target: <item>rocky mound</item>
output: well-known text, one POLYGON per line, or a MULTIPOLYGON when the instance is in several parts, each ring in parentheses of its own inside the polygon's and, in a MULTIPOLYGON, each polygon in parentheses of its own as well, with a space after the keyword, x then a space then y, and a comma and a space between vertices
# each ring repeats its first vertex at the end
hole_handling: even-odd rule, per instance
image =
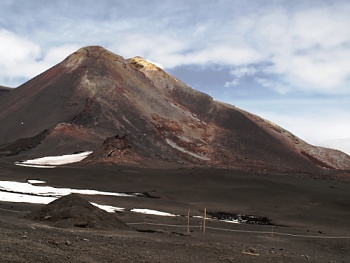
POLYGON ((52 224, 57 227, 76 227, 87 228, 110 229, 126 230, 131 229, 114 215, 103 210, 93 205, 89 202, 81 197, 77 194, 71 194, 62 197, 44 206, 41 210, 33 212, 25 217, 35 221, 43 221, 52 224))

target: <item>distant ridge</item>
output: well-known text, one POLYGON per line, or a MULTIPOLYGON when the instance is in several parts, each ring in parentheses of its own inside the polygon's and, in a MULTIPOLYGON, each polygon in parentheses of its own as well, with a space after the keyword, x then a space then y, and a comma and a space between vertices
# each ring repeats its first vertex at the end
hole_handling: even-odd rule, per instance
POLYGON ((3 157, 16 155, 20 159, 25 154, 26 158, 65 154, 81 151, 94 151, 84 162, 91 164, 102 163, 148 167, 161 167, 198 166, 232 168, 265 173, 271 172, 321 174, 329 174, 341 170, 350 170, 350 157, 342 152, 310 145, 278 126, 255 115, 230 105, 213 100, 210 96, 195 90, 158 67, 140 57, 126 59, 98 46, 88 46, 80 49, 69 56, 65 60, 0 98, 0 153, 3 157), (27 147, 20 147, 23 141, 27 147))
POLYGON ((7 87, 1 86, 0 87, 0 96, 1 96, 11 91, 12 89, 7 87))

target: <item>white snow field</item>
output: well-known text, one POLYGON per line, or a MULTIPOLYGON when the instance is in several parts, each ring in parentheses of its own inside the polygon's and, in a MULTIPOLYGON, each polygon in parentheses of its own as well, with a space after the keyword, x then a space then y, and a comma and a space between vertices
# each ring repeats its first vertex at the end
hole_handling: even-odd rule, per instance
POLYGON ((57 166, 62 165, 79 162, 86 158, 86 157, 92 153, 92 151, 87 151, 81 153, 75 154, 71 154, 59 156, 50 156, 33 159, 19 162, 15 162, 15 165, 28 167, 43 168, 54 168, 57 166))
MULTIPOLYGON (((130 194, 107 192, 94 190, 84 189, 58 188, 42 185, 47 182, 35 179, 28 179, 26 183, 21 182, 7 181, 0 181, 0 201, 7 202, 42 204, 47 204, 55 200, 60 197, 73 193, 89 195, 101 195, 121 197, 138 197, 143 195, 139 193, 130 194)), ((131 212, 159 216, 174 217, 181 216, 178 215, 146 208, 134 208, 129 211, 131 212)), ((111 213, 118 211, 125 211, 125 208, 108 205, 103 205, 91 202, 91 204, 111 213)), ((223 222, 239 224, 241 223, 236 220, 230 221, 228 220, 218 220, 223 222)), ((203 216, 190 216, 196 218, 203 219, 203 216)), ((214 219, 206 217, 207 220, 214 220, 214 219)))
MULTIPOLYGON (((53 201, 62 196, 72 193, 84 194, 89 195, 102 195, 122 197, 136 197, 142 195, 139 193, 130 194, 107 192, 87 189, 87 190, 76 189, 66 188, 57 188, 49 186, 33 185, 34 184, 43 184, 47 182, 39 180, 33 179, 31 180, 27 180, 26 184, 22 182, 6 181, 0 181, 0 201, 9 202, 19 202, 39 204, 47 204, 53 201)), ((146 209, 134 209, 130 211, 132 212, 156 215, 163 216, 176 216, 171 214, 154 210, 146 209)), ((107 205, 102 205, 95 203, 90 203, 108 212, 122 211, 126 210, 124 208, 107 205)))
POLYGON ((35 185, 28 183, 9 181, 0 181, 0 192, 8 192, 20 194, 26 194, 32 196, 42 196, 55 197, 59 197, 73 193, 89 195, 105 195, 109 196, 128 197, 134 197, 141 194, 137 193, 135 194, 116 193, 85 189, 57 188, 49 186, 35 185))
POLYGON ((168 216, 173 217, 178 215, 171 214, 166 212, 156 211, 158 210, 144 209, 139 209, 135 208, 130 210, 132 212, 133 212, 152 215, 164 216, 168 216))

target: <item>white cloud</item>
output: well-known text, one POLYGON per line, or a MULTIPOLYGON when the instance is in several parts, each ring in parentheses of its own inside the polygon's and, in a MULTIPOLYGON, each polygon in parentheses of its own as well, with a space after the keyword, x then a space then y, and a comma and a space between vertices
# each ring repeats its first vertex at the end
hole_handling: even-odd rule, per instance
POLYGON ((271 12, 256 18, 255 23, 250 30, 248 43, 265 55, 265 62, 270 65, 265 68, 266 73, 274 75, 282 80, 288 82, 295 90, 303 90, 324 93, 345 93, 350 94, 349 84, 350 70, 350 61, 346 58, 350 56, 350 28, 346 25, 350 24, 349 4, 340 4, 336 9, 326 5, 316 8, 309 8, 305 10, 296 12, 290 12, 285 9, 276 9, 271 12))
POLYGON ((244 67, 239 67, 234 69, 230 71, 230 74, 238 78, 241 78, 245 76, 249 76, 253 75, 257 72, 256 68, 249 66, 251 67, 246 67, 242 66, 244 67))
POLYGON ((139 56, 146 58, 152 61, 156 61, 165 67, 174 67, 182 63, 182 56, 180 53, 188 47, 187 42, 180 39, 174 37, 150 34, 137 34, 123 33, 119 39, 115 43, 110 44, 108 48, 116 53, 128 58, 132 57, 139 56))
POLYGON ((78 50, 81 46, 77 44, 65 44, 67 45, 56 46, 49 49, 46 53, 42 61, 43 63, 47 65, 46 68, 60 62, 69 55, 78 50))
POLYGON ((0 50, 0 80, 2 84, 6 84, 10 86, 16 86, 20 84, 23 79, 29 79, 37 75, 46 70, 50 67, 61 61, 72 52, 76 51, 80 47, 77 45, 66 45, 50 48, 44 55, 39 45, 27 39, 21 37, 4 29, 0 29, 0 37, 1 41, 0 50))
POLYGON ((231 19, 226 20, 224 24, 219 25, 217 20, 209 20, 191 29, 194 33, 193 38, 187 38, 182 34, 169 37, 167 33, 160 36, 153 35, 152 40, 153 45, 147 45, 147 41, 140 40, 138 46, 124 44, 133 52, 137 50, 146 53, 152 53, 152 59, 159 61, 167 68, 183 65, 196 64, 203 65, 211 63, 245 69, 251 69, 250 64, 260 64, 255 72, 237 72, 233 74, 237 79, 225 83, 225 86, 233 86, 239 83, 240 74, 252 75, 260 73, 275 80, 269 86, 279 93, 286 94, 292 91, 302 91, 329 94, 350 94, 349 82, 350 74, 350 46, 350 14, 350 4, 342 2, 338 4, 329 5, 320 3, 318 7, 313 6, 292 10, 282 6, 274 7, 261 11, 257 14, 235 16, 231 19), (156 50, 151 51, 147 48, 157 46, 156 50))
POLYGON ((242 78, 246 76, 250 76, 254 75, 257 71, 257 69, 251 66, 243 66, 241 67, 237 67, 230 71, 230 74, 234 76, 235 77, 232 81, 226 82, 225 83, 225 87, 236 86, 237 86, 242 78))
POLYGON ((0 29, 0 37, 1 41, 0 50, 0 79, 3 83, 7 79, 10 83, 13 78, 20 77, 28 78, 32 77, 36 72, 35 67, 28 67, 28 65, 38 57, 40 53, 40 47, 34 43, 26 39, 21 38, 10 32, 4 29, 0 29))
POLYGON ((133 57, 137 55, 148 58, 153 61, 157 61, 166 68, 172 68, 177 66, 195 64, 200 65, 211 64, 209 63, 228 65, 237 65, 254 63, 260 60, 260 56, 253 48, 242 46, 233 47, 224 43, 217 43, 216 45, 200 44, 196 43, 193 39, 186 38, 178 36, 151 34, 125 34, 118 41, 110 45, 111 50, 124 56, 125 57, 133 57))
POLYGON ((10 32, 6 30, 1 28, 0 31, 0 37, 2 41, 0 48, 1 55, 4 60, 8 60, 12 62, 23 61, 29 59, 38 55, 40 50, 39 46, 26 39, 23 39, 10 32))
POLYGON ((145 59, 146 61, 158 67, 159 68, 163 69, 164 67, 164 66, 156 62, 150 61, 152 60, 145 59))
MULTIPOLYGON (((39 8, 43 3, 35 4, 40 14, 37 18, 33 17, 27 6, 18 6, 21 16, 15 20, 5 10, 14 10, 15 5, 3 4, 2 21, 16 34, 2 29, 0 33, 3 51, 0 53, 1 65, 0 81, 5 82, 15 78, 29 78, 64 58, 73 48, 66 47, 66 43, 75 43, 74 48, 86 45, 99 44, 125 57, 141 56, 160 63, 166 68, 195 64, 200 65, 216 64, 236 68, 249 68, 251 64, 259 65, 255 74, 261 75, 265 78, 273 78, 275 84, 270 85, 272 89, 284 94, 291 91, 312 92, 328 94, 350 94, 350 60, 346 59, 350 56, 350 3, 346 1, 318 1, 317 5, 309 1, 293 1, 293 6, 283 1, 221 1, 215 4, 208 3, 204 4, 197 1, 180 1, 182 4, 165 1, 160 4, 151 1, 143 5, 143 10, 136 8, 136 3, 115 3, 102 0, 100 4, 94 4, 95 12, 91 12, 92 1, 88 1, 83 5, 77 0, 73 5, 67 2, 51 4, 45 9, 39 8), (58 47, 57 55, 50 54, 51 47, 58 47), (62 13, 57 11, 69 7, 68 12, 62 13), (52 22, 42 23, 46 20, 52 22)), ((233 85, 240 80, 235 79, 225 84, 233 85)))
POLYGON ((214 47, 205 47, 201 50, 197 52, 194 52, 186 56, 182 63, 187 64, 205 64, 210 63, 228 65, 244 65, 254 63, 260 61, 260 54, 253 49, 249 47, 245 47, 225 45, 221 44, 214 47))
POLYGON ((234 87, 238 85, 239 83, 239 79, 234 79, 234 80, 226 82, 225 82, 224 86, 227 87, 234 87))
POLYGON ((285 94, 289 93, 292 89, 287 85, 280 82, 275 81, 271 79, 256 77, 253 79, 263 87, 274 90, 280 94, 285 94))
MULTIPOLYGON (((312 55, 294 56, 290 63, 289 67, 287 71, 289 82, 294 83, 297 87, 309 90, 319 91, 325 93, 332 93, 333 91, 343 93, 350 92, 349 88, 345 88, 347 80, 350 75, 350 62, 344 61, 336 61, 334 51, 333 54, 329 53, 330 58, 327 59, 317 58, 318 56, 313 57, 312 55)), ((344 57, 350 56, 350 52, 342 52, 344 57)))
POLYGON ((350 20, 349 12, 350 8, 349 4, 341 4, 330 6, 326 4, 319 7, 305 10, 293 14, 292 21, 292 30, 291 34, 298 43, 299 48, 313 48, 315 43, 319 44, 322 48, 332 48, 349 41, 349 35, 350 31, 349 27, 342 26, 350 20))

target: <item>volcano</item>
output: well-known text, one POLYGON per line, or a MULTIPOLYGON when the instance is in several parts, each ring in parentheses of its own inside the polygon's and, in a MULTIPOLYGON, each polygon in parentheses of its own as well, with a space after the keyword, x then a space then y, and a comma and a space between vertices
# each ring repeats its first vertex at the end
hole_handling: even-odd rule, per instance
POLYGON ((350 170, 350 157, 342 152, 310 145, 277 125, 234 106, 217 101, 205 94, 193 89, 155 65, 140 57, 126 59, 98 46, 88 46, 80 49, 66 58, 65 60, 10 92, 2 92, 0 98, 0 157, 18 159, 67 154, 84 151, 94 151, 83 163, 89 164, 104 163, 149 167, 193 166, 220 167, 259 171, 298 172, 319 173, 338 170, 350 170))

